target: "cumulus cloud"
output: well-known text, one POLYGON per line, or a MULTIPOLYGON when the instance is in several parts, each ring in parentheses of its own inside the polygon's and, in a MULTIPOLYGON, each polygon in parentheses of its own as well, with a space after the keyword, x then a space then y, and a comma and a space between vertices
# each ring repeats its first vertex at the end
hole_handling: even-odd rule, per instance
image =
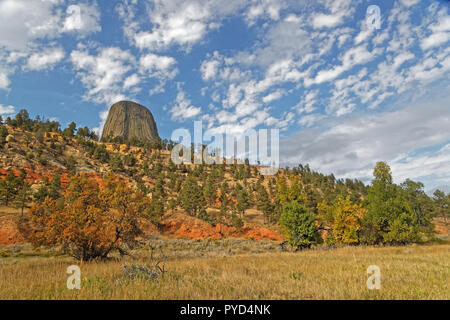
POLYGON ((192 105, 191 101, 187 98, 184 92, 181 88, 178 88, 178 93, 174 104, 170 110, 171 116, 172 119, 178 121, 183 121, 194 117, 200 114, 201 108, 192 105))
POLYGON ((84 98, 98 103, 105 103, 109 105, 123 99, 127 96, 123 93, 124 82, 128 73, 132 70, 135 63, 134 57, 129 52, 116 47, 101 48, 97 55, 91 55, 87 49, 81 48, 72 52, 70 56, 70 59, 77 74, 83 84, 88 90, 84 98))
POLYGON ((216 51, 215 51, 212 57, 208 60, 204 60, 201 65, 200 69, 202 76, 203 80, 207 81, 213 79, 217 76, 219 70, 218 70, 221 63, 221 58, 218 52, 216 51))
POLYGON ((100 14, 94 1, 94 4, 81 3, 69 6, 65 14, 59 10, 60 6, 64 4, 64 0, 0 0, 0 46, 12 50, 26 50, 34 40, 48 38, 52 39, 60 37, 62 32, 73 31, 84 33, 99 31, 99 18, 100 14))
POLYGON ((1 67, 0 70, 0 89, 7 90, 9 88, 10 84, 9 75, 6 70, 1 70, 1 67))
POLYGON ((69 6, 66 11, 67 15, 63 22, 62 32, 76 32, 84 35, 89 33, 101 31, 100 20, 100 12, 96 3, 90 5, 82 3, 77 3, 79 4, 69 6))
POLYGON ((73 5, 68 6, 67 2, 63 0, 0 0, 0 89, 9 90, 11 85, 10 78, 20 66, 26 71, 38 71, 50 68, 63 59, 65 54, 62 48, 56 49, 54 42, 59 40, 63 34, 69 32, 75 35, 86 35, 92 32, 100 30, 99 21, 100 14, 95 1, 86 1, 73 5))
POLYGON ((161 56, 154 54, 150 53, 150 54, 145 55, 140 58, 140 65, 143 71, 148 72, 150 76, 155 77, 161 79, 173 79, 176 75, 178 71, 175 67, 177 61, 173 58, 168 56, 161 56))
POLYGON ((54 11, 54 6, 61 1, 31 0, 2 0, 0 3, 0 47, 4 47, 13 50, 22 50, 26 48, 30 41, 38 38, 47 37, 54 37, 58 35, 59 27, 59 23, 62 16, 54 11))
POLYGON ((131 76, 127 77, 124 81, 124 82, 123 86, 124 90, 130 89, 130 88, 134 87, 139 84, 141 80, 139 76, 136 74, 132 74, 131 76))
POLYGON ((61 48, 50 48, 41 52, 35 53, 28 58, 27 63, 24 67, 25 70, 29 70, 36 71, 44 70, 50 68, 62 60, 65 56, 65 51, 61 48))
POLYGON ((131 2, 121 5, 118 10, 125 23, 124 29, 125 33, 134 45, 141 49, 162 50, 172 45, 177 45, 188 49, 194 44, 200 41, 209 31, 217 28, 221 20, 245 5, 245 3, 235 0, 225 2, 217 0, 207 2, 196 0, 155 0, 148 7, 147 16, 153 28, 149 29, 139 24, 129 18, 135 14, 137 9, 136 4, 131 2))
POLYGON ((15 107, 11 105, 7 106, 1 105, 0 103, 0 115, 10 115, 15 113, 15 107))

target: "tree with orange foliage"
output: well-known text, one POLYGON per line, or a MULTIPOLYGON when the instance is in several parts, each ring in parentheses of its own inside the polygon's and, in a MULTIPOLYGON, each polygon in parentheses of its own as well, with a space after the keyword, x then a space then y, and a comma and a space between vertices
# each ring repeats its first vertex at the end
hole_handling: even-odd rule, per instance
POLYGON ((142 233, 139 227, 139 219, 143 217, 149 218, 146 214, 151 206, 150 202, 141 192, 135 192, 122 180, 111 174, 106 175, 103 189, 100 188, 96 181, 84 175, 78 174, 70 179, 66 191, 62 208, 57 206, 54 200, 47 197, 43 203, 36 203, 29 212, 28 223, 31 230, 27 236, 34 246, 60 246, 73 257, 86 261, 98 258, 106 258, 111 251, 118 250, 123 253, 120 245, 132 242, 142 233))

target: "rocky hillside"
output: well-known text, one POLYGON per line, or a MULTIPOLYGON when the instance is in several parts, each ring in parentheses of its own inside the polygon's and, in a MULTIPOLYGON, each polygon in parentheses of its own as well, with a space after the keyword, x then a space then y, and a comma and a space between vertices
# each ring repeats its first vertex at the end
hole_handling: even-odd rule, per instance
MULTIPOLYGON (((87 128, 79 128, 73 123, 61 131, 59 123, 29 119, 25 111, 19 113, 15 119, 7 119, 4 124, 0 124, 0 235, 0 245, 21 241, 20 234, 15 226, 25 210, 49 197, 56 201, 64 201, 65 188, 71 177, 79 173, 90 176, 101 188, 106 174, 111 172, 121 177, 134 188, 150 198, 152 214, 158 217, 156 225, 148 226, 146 234, 179 238, 214 238, 235 237, 259 240, 281 240, 279 229, 280 216, 283 203, 295 200, 303 204, 308 211, 319 217, 333 208, 337 199, 344 197, 349 199, 351 208, 357 208, 366 201, 368 189, 361 181, 349 179, 336 179, 333 174, 325 175, 311 170, 308 165, 281 169, 276 176, 264 176, 260 174, 260 167, 251 165, 247 162, 228 165, 176 165, 169 159, 174 143, 158 138, 150 142, 141 142, 135 134, 135 143, 99 142, 94 134, 87 128)), ((111 110, 109 123, 119 123, 116 132, 130 133, 126 128, 129 124, 138 125, 137 117, 142 107, 131 107, 126 103, 118 103, 111 110)), ((149 111, 145 109, 144 113, 148 112, 146 137, 157 137, 156 125, 149 111)), ((444 228, 438 232, 448 235, 446 215, 441 204, 438 213, 442 218, 444 228)), ((415 205, 415 201, 419 196, 427 206, 430 200, 420 193, 411 193, 411 206, 415 205)), ((406 196, 411 188, 406 185, 401 187, 406 196)))
POLYGON ((128 101, 122 101, 113 105, 110 110, 104 128, 102 136, 102 140, 112 140, 118 137, 125 139, 125 141, 135 139, 142 141, 150 141, 159 138, 156 123, 151 112, 145 107, 136 103, 128 101))

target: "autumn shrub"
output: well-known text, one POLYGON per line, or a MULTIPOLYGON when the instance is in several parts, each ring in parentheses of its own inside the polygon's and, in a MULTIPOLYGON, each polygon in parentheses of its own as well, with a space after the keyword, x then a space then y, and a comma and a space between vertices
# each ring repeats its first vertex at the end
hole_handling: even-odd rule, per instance
POLYGON ((48 197, 41 203, 36 203, 29 212, 28 222, 30 231, 27 236, 34 246, 60 246, 72 256, 78 259, 89 260, 97 258, 106 258, 111 251, 116 250, 122 251, 122 245, 133 242, 142 232, 139 226, 139 219, 145 218, 151 203, 142 193, 133 191, 124 181, 111 174, 107 175, 104 181, 104 188, 100 188, 96 181, 84 175, 79 174, 71 178, 65 191, 64 204, 58 208, 56 201, 48 197))

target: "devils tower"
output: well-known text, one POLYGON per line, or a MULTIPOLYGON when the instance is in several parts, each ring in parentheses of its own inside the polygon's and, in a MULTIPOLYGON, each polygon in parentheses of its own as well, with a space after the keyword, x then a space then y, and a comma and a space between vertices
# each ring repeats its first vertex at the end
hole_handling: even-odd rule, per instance
POLYGON ((102 140, 112 139, 118 137, 122 137, 126 140, 129 140, 133 138, 143 141, 148 141, 159 138, 156 124, 152 114, 146 107, 131 101, 122 101, 114 104, 110 109, 102 134, 102 140))

